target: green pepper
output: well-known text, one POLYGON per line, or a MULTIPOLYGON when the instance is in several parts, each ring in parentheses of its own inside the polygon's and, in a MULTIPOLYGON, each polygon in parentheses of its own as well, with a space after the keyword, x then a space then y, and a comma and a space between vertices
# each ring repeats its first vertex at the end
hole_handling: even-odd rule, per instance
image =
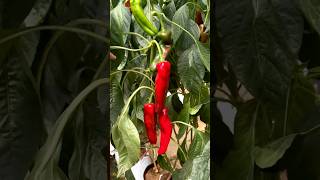
POLYGON ((130 0, 130 5, 132 13, 135 18, 136 21, 145 32, 151 36, 153 36, 157 34, 158 33, 158 29, 152 24, 144 14, 144 12, 141 6, 141 0, 130 0))
POLYGON ((161 39, 163 43, 167 45, 172 43, 171 36, 171 31, 162 29, 161 32, 160 30, 156 36, 156 38, 160 39, 160 41, 161 39))

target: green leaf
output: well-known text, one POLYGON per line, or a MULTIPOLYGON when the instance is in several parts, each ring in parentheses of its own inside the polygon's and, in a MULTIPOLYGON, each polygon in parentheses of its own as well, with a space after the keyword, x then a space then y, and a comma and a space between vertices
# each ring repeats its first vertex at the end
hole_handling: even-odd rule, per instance
POLYGON ((110 8, 113 9, 120 3, 123 1, 117 0, 111 0, 110 3, 110 8))
POLYGON ((117 123, 112 128, 112 138, 116 148, 119 154, 118 175, 117 176, 119 177, 124 175, 126 171, 130 169, 139 159, 140 153, 140 144, 139 133, 127 114, 126 114, 118 118, 117 123))
MULTIPOLYGON (((77 34, 63 33, 55 43, 50 50, 50 54, 47 58, 45 65, 42 71, 43 73, 39 80, 38 84, 41 89, 41 93, 43 102, 43 106, 45 119, 46 128, 50 131, 59 116, 65 108, 66 105, 70 104, 72 100, 79 92, 80 86, 75 79, 79 78, 81 74, 81 70, 76 68, 81 58, 82 54, 85 49, 86 43, 82 40, 81 40, 77 34), (70 93, 66 93, 67 90, 70 93)), ((81 83, 85 82, 81 77, 81 83)))
POLYGON ((208 141, 205 145, 201 154, 202 155, 197 156, 193 161, 192 168, 190 175, 191 180, 209 180, 210 178, 210 141, 208 141))
POLYGON ((189 159, 193 159, 201 153, 203 149, 205 144, 204 139, 202 136, 201 132, 197 131, 195 131, 194 139, 192 141, 188 150, 188 155, 189 159))
POLYGON ((126 170, 125 176, 126 180, 135 180, 135 178, 131 169, 127 171, 126 170))
MULTIPOLYGON (((182 122, 189 123, 190 119, 189 111, 190 107, 190 101, 188 100, 185 102, 184 103, 183 108, 179 114, 177 118, 177 120, 182 122)), ((187 129, 187 126, 182 124, 179 124, 179 128, 178 137, 177 135, 178 140, 184 135, 187 129)))
POLYGON ((131 15, 129 11, 122 3, 118 3, 117 7, 111 10, 110 15, 110 32, 112 32, 111 35, 111 45, 117 45, 124 46, 128 35, 126 34, 125 33, 130 31, 131 15))
POLYGON ((172 19, 172 21, 179 25, 180 27, 179 27, 175 25, 171 26, 172 28, 172 38, 177 50, 183 50, 187 49, 194 44, 194 40, 191 38, 189 34, 182 30, 181 27, 188 31, 188 32, 192 34, 195 39, 198 40, 200 35, 200 33, 199 29, 197 25, 194 21, 189 18, 191 18, 189 9, 188 5, 184 5, 178 9, 175 13, 172 19))
MULTIPOLYGON (((200 36, 200 33, 198 25, 197 25, 193 20, 189 19, 186 21, 188 22, 186 26, 187 27, 182 27, 186 30, 190 33, 190 34, 189 34, 184 31, 183 30, 180 36, 175 44, 177 52, 177 54, 180 54, 180 51, 183 51, 191 47, 191 46, 195 44, 195 39, 197 44, 197 42, 200 36), (190 36, 191 33, 192 37, 190 36)), ((171 27, 176 27, 182 30, 180 27, 174 25, 174 26, 171 27)))
POLYGON ((174 2, 177 8, 178 9, 183 6, 188 2, 190 1, 188 0, 174 0, 174 2))
POLYGON ((205 146, 201 154, 202 155, 197 156, 194 160, 189 160, 185 163, 183 165, 182 169, 177 170, 173 172, 173 179, 182 179, 201 180, 206 180, 210 179, 210 140, 205 146))
POLYGON ((141 96, 137 95, 134 100, 133 103, 133 107, 132 111, 130 115, 132 121, 137 129, 139 133, 139 134, 143 133, 147 134, 145 132, 144 118, 143 105, 139 103, 138 102, 141 96))
MULTIPOLYGON (((173 105, 173 101, 177 100, 175 98, 179 97, 176 95, 178 94, 174 94, 166 97, 165 105, 168 109, 169 111, 169 116, 171 119, 171 121, 176 121, 177 119, 178 114, 175 109, 173 105)), ((180 105, 182 106, 181 102, 178 100, 180 102, 179 106, 180 105)))
MULTIPOLYGON (((129 11, 122 3, 118 3, 118 4, 115 8, 110 11, 110 33, 111 43, 111 45, 121 46, 125 46, 125 44, 127 40, 128 35, 124 33, 130 32, 131 15, 129 11)), ((127 60, 127 58, 125 55, 125 51, 123 50, 117 50, 111 52, 117 57, 117 61, 111 61, 112 69, 116 67, 119 67, 119 69, 125 65, 127 60), (120 62, 121 63, 123 64, 119 66, 120 62)))
POLYGON ((165 157, 164 156, 166 155, 161 155, 157 157, 157 162, 160 166, 162 168, 170 172, 173 172, 173 169, 171 165, 169 164, 172 162, 167 161, 165 157))
POLYGON ((26 56, 21 52, 23 47, 19 42, 19 40, 13 40, 13 44, 7 43, 0 46, 1 55, 0 56, 0 102, 1 106, 0 111, 0 128, 1 144, 0 148, 1 154, 1 164, 7 164, 0 169, 1 179, 23 179, 34 159, 43 138, 45 138, 45 133, 39 95, 35 86, 35 81, 30 68, 28 67, 26 56))
MULTIPOLYGON (((3 44, 0 44, 0 66, 2 66, 2 65, 6 59, 10 50, 12 47, 16 42, 17 41, 11 40, 13 41, 9 41, 3 44)), ((15 33, 15 31, 9 30, 11 31, 7 30, 1 30, 0 33, 0 38, 2 39, 9 35, 13 33, 15 33)))
MULTIPOLYGON (((52 157, 48 162, 47 166, 39 175, 39 179, 56 180, 68 180, 68 178, 59 166, 59 162, 61 147, 62 142, 59 142, 59 144, 54 153, 52 157)), ((27 179, 32 179, 29 173, 26 178, 27 179)))
MULTIPOLYGON (((86 177, 91 180, 92 179, 102 180, 107 178, 107 172, 105 171, 107 167, 107 163, 105 158, 105 154, 101 151, 101 145, 97 147, 96 142, 95 144, 93 140, 91 140, 87 147, 87 152, 85 156, 85 160, 83 168, 85 172, 86 177)), ((101 139, 99 140, 103 140, 105 139, 101 139)))
POLYGON ((270 2, 266 0, 259 2, 247 0, 239 2, 235 0, 228 1, 216 0, 216 6, 220 8, 216 12, 217 33, 220 39, 223 54, 221 55, 226 63, 230 64, 238 79, 254 97, 265 102, 271 102, 275 105, 282 105, 285 101, 286 93, 289 86, 294 67, 297 63, 298 55, 303 33, 303 20, 295 4, 288 0, 270 2))
POLYGON ((196 94, 200 94, 199 87, 202 86, 202 83, 205 71, 205 67, 203 65, 199 60, 200 59, 198 55, 196 47, 193 45, 192 47, 187 50, 179 57, 177 65, 178 69, 178 73, 181 79, 183 86, 191 92, 196 94))
POLYGON ((191 173, 192 167, 192 162, 193 161, 189 160, 185 162, 182 168, 183 169, 179 169, 173 172, 172 177, 172 179, 189 179, 191 173))
POLYGON ((31 67, 35 58, 36 53, 39 41, 40 36, 38 32, 33 32, 35 33, 31 33, 25 36, 20 37, 18 41, 19 41, 19 44, 20 48, 18 49, 19 53, 21 53, 25 58, 28 63, 29 67, 31 67))
POLYGON ((168 5, 165 6, 163 10, 167 18, 168 17, 170 19, 172 19, 176 11, 176 9, 174 1, 170 1, 168 5))
POLYGON ((294 74, 294 77, 292 81, 288 97, 287 102, 287 113, 288 117, 286 125, 286 134, 298 133, 297 129, 301 129, 301 124, 306 123, 305 118, 308 117, 311 112, 312 111, 316 108, 317 108, 315 100, 316 98, 316 94, 313 83, 312 81, 304 76, 302 70, 300 70, 294 74))
MULTIPOLYGON (((207 34, 210 30, 210 15, 209 13, 207 21, 203 23, 205 24, 204 25, 206 28, 205 32, 207 32, 207 34)), ((210 11, 208 11, 209 12, 210 14, 210 11)))
POLYGON ((182 102, 181 102, 179 97, 178 94, 174 94, 176 95, 173 95, 172 100, 172 106, 177 113, 180 113, 183 108, 183 106, 182 102))
POLYGON ((199 56, 202 63, 209 72, 210 72, 210 48, 209 44, 205 44, 200 42, 201 41, 196 41, 196 43, 198 50, 199 56))
POLYGON ((117 177, 124 176, 126 171, 130 169, 139 159, 140 155, 140 144, 139 133, 137 129, 131 120, 128 114, 129 108, 129 106, 132 100, 135 96, 141 89, 146 88, 145 86, 141 86, 132 93, 126 102, 116 122, 112 128, 112 138, 116 148, 119 154, 119 158, 118 169, 117 177))
POLYGON ((207 124, 210 124, 210 103, 205 103, 207 104, 202 105, 201 110, 200 108, 199 113, 201 121, 202 121, 207 124))
POLYGON ((180 164, 184 164, 188 159, 187 155, 188 156, 186 148, 186 137, 181 144, 177 151, 177 156, 180 162, 180 164))
POLYGON ((259 106, 256 102, 250 101, 238 107, 235 120, 234 141, 234 148, 229 152, 222 165, 221 169, 216 171, 216 179, 226 179, 249 180, 253 180, 254 172, 254 156, 255 134, 255 124, 256 124, 259 106))
POLYGON ((202 104, 198 105, 195 106, 190 108, 190 113, 189 111, 190 115, 194 115, 198 113, 202 106, 202 104))
POLYGON ((70 179, 71 180, 85 180, 85 178, 84 173, 82 168, 83 164, 83 158, 86 150, 85 145, 86 145, 83 139, 84 139, 84 114, 82 105, 80 105, 76 113, 75 112, 74 123, 75 132, 74 134, 75 138, 74 144, 75 142, 75 145, 73 153, 69 162, 68 171, 68 175, 70 179))
POLYGON ((28 14, 33 7, 36 2, 36 0, 28 0, 24 1, 5 1, 1 2, 0 6, 1 10, 0 17, 1 21, 0 25, 1 29, 8 29, 17 28, 22 24, 24 20, 28 15, 28 14))
POLYGON ((28 15, 24 20, 23 24, 27 27, 37 26, 38 25, 43 22, 48 12, 52 2, 52 0, 37 0, 28 15))
POLYGON ((104 79, 100 79, 93 82, 82 91, 79 94, 71 103, 59 117, 56 122, 49 135, 45 143, 38 152, 36 157, 35 159, 34 166, 27 180, 41 180, 40 176, 46 169, 50 160, 54 155, 55 151, 57 148, 61 139, 62 134, 64 129, 66 125, 73 113, 77 108, 80 103, 94 90, 98 87, 107 83, 109 79, 105 78, 104 79))
POLYGON ((110 115, 111 125, 113 125, 118 117, 121 111, 123 106, 124 106, 124 102, 123 97, 122 90, 120 86, 120 84, 116 78, 111 78, 111 88, 110 105, 110 115))
MULTIPOLYGON (((74 146, 69 148, 75 147, 69 163, 68 175, 70 179, 78 180, 87 179, 96 179, 98 180, 107 178, 107 173, 105 170, 107 167, 107 160, 105 157, 105 151, 104 149, 109 142, 105 141, 106 137, 106 130, 107 125, 105 122, 105 114, 100 111, 96 106, 98 103, 97 97, 97 93, 92 93, 79 107, 75 113, 71 123, 67 127, 66 131, 69 131, 64 134, 64 142, 62 154, 69 151, 68 146, 70 137, 68 135, 72 133, 74 141, 74 146)), ((65 156, 61 157, 64 158, 65 156)))
POLYGON ((310 78, 318 78, 320 74, 320 67, 318 66, 313 68, 312 68, 308 70, 308 75, 306 75, 310 78))
POLYGON ((271 142, 268 144, 262 147, 260 147, 256 146, 254 152, 254 156, 256 164, 261 168, 267 168, 272 166, 283 156, 286 151, 291 145, 293 141, 297 134, 293 134, 283 137, 271 142))
MULTIPOLYGON (((178 9, 175 13, 172 19, 173 21, 174 22, 185 28, 186 27, 189 25, 189 9, 187 5, 184 5, 178 9)), ((172 26, 172 38, 174 43, 176 43, 179 38, 183 32, 180 28, 176 26, 172 26)))
POLYGON ((197 92, 191 92, 190 95, 190 106, 195 109, 192 110, 196 110, 197 108, 197 106, 209 103, 210 95, 209 89, 209 85, 204 83, 201 83, 198 88, 197 92))
MULTIPOLYGON (((121 70, 125 68, 124 67, 126 66, 128 60, 127 56, 127 52, 124 52, 124 56, 121 61, 117 68, 117 70, 121 70)), ((121 58, 116 58, 119 59, 121 58)))
POLYGON ((309 22, 313 29, 315 29, 318 34, 320 35, 320 2, 316 0, 298 0, 300 7, 307 21, 309 22))

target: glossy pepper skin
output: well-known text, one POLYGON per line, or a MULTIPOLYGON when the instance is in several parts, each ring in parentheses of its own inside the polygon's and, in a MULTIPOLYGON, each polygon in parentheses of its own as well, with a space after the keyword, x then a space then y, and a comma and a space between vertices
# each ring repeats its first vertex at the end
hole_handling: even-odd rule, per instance
POLYGON ((156 65, 157 73, 155 81, 155 108, 157 113, 158 113, 163 109, 165 101, 168 88, 169 84, 170 76, 170 72, 171 66, 170 62, 166 61, 162 61, 164 62, 161 62, 156 65))
POLYGON ((172 43, 171 32, 172 31, 166 30, 161 30, 161 32, 160 30, 156 36, 156 38, 160 39, 165 45, 168 45, 172 43))
POLYGON ((145 32, 151 36, 153 36, 157 34, 158 33, 158 29, 152 24, 144 14, 144 12, 141 6, 141 0, 130 0, 130 8, 132 13, 135 18, 136 21, 139 25, 145 32))
POLYGON ((168 110, 167 108, 163 108, 161 112, 159 114, 159 122, 161 133, 160 142, 160 146, 158 150, 158 155, 164 154, 166 151, 168 147, 170 140, 172 132, 172 126, 171 121, 168 115, 168 110))
POLYGON ((152 103, 147 103, 149 104, 144 104, 144 121, 148 138, 150 143, 152 144, 156 144, 157 142, 156 126, 155 113, 155 105, 152 103))

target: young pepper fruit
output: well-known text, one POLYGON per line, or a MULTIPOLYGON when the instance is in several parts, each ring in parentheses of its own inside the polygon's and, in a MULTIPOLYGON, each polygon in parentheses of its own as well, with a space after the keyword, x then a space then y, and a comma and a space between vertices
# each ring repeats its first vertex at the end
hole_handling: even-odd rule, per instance
POLYGON ((155 111, 155 107, 153 103, 147 103, 149 104, 144 104, 144 121, 148 138, 150 143, 152 144, 156 144, 157 140, 156 128, 155 111))
POLYGON ((158 29, 152 24, 144 14, 144 12, 141 6, 141 0, 130 0, 130 8, 133 15, 136 21, 145 32, 151 36, 153 36, 157 34, 158 33, 158 29))
POLYGON ((170 76, 170 72, 171 66, 170 62, 166 61, 162 61, 164 62, 161 62, 156 65, 157 73, 155 81, 155 109, 157 113, 161 113, 159 112, 163 109, 167 92, 169 84, 170 76))
POLYGON ((172 31, 162 29, 161 32, 160 30, 156 36, 156 38, 160 39, 165 45, 168 45, 172 43, 171 32, 172 31))
POLYGON ((161 134, 160 141, 160 146, 158 150, 158 155, 164 154, 166 151, 168 147, 170 140, 172 132, 172 125, 170 119, 168 115, 168 110, 165 106, 159 114, 159 122, 161 134))

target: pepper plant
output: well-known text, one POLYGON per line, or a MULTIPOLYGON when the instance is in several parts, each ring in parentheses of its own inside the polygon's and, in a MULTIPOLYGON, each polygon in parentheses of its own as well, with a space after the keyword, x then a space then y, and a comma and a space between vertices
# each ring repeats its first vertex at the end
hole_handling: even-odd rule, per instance
POLYGON ((104 180, 108 179, 106 170, 107 164, 107 126, 106 120, 108 107, 107 88, 107 49, 110 40, 106 37, 109 29, 107 1, 77 0, 36 0, 14 1, 0 0, 0 117, 0 168, 0 180, 104 180))
POLYGON ((111 85, 110 104, 111 108, 110 113, 112 136, 111 142, 119 153, 119 160, 111 175, 115 177, 132 177, 131 167, 147 152, 151 157, 156 171, 163 169, 170 173, 174 178, 209 179, 210 143, 209 139, 210 129, 210 41, 210 1, 201 0, 197 1, 178 0, 125 0, 111 0, 111 12, 110 16, 111 34, 110 49, 115 58, 110 61, 110 81, 111 85), (202 123, 202 129, 199 128, 199 123, 202 123), (175 156, 168 156, 168 154, 175 154, 175 156))
POLYGON ((320 8, 320 1, 314 0, 285 0, 277 1, 261 0, 257 1, 245 0, 241 1, 235 0, 215 0, 215 24, 216 30, 214 36, 215 47, 213 64, 215 68, 216 75, 214 100, 216 104, 212 107, 214 124, 213 128, 214 150, 215 180, 226 179, 249 180, 261 179, 270 180, 282 180, 319 179, 320 175, 319 140, 320 130, 319 82, 320 8))

